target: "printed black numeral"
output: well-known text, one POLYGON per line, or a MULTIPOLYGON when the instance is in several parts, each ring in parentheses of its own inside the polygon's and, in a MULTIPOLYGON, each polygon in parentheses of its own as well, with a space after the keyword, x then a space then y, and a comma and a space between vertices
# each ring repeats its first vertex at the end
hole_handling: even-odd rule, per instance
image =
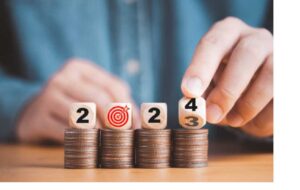
POLYGON ((89 112, 90 111, 86 108, 79 108, 77 111, 77 113, 82 113, 82 115, 78 118, 76 122, 79 123, 89 123, 89 120, 85 118, 88 116, 89 112))
POLYGON ((147 121, 150 123, 160 123, 161 121, 161 120, 157 118, 160 114, 160 110, 159 109, 154 107, 154 108, 149 109, 149 113, 151 113, 155 112, 155 114, 147 121))
POLYGON ((190 101, 185 105, 185 109, 191 109, 192 111, 196 111, 198 107, 197 107, 196 103, 196 99, 194 98, 190 99, 190 101))
POLYGON ((199 125, 198 118, 199 117, 192 116, 188 116, 184 118, 188 121, 184 124, 190 127, 195 127, 199 125))

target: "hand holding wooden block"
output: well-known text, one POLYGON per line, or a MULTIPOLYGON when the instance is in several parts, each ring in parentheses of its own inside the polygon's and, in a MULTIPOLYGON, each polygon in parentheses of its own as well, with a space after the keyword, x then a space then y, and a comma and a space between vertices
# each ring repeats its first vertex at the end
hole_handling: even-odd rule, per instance
POLYGON ((167 124, 167 107, 166 103, 143 103, 141 106, 142 127, 142 128, 149 129, 162 129, 166 128, 167 124))
POLYGON ((132 107, 130 103, 112 103, 107 107, 106 112, 105 122, 106 126, 105 127, 112 129, 121 130, 130 129, 132 125, 132 107))
POLYGON ((96 107, 95 103, 83 102, 81 103, 73 103, 71 106, 69 116, 69 124, 71 127, 78 128, 87 129, 96 127, 96 107))
POLYGON ((179 121, 180 125, 184 128, 193 129, 197 129, 203 127, 206 123, 206 103, 204 99, 202 97, 198 98, 189 98, 183 97, 179 102, 179 121))

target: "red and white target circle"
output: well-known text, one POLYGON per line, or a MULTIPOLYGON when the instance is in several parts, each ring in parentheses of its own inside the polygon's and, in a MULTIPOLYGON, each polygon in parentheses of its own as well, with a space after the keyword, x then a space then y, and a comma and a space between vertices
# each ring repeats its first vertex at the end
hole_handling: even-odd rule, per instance
POLYGON ((128 122, 129 116, 128 111, 129 109, 126 105, 125 107, 119 106, 114 106, 108 111, 108 115, 107 116, 109 124, 114 127, 118 127, 119 128, 123 126, 128 122))

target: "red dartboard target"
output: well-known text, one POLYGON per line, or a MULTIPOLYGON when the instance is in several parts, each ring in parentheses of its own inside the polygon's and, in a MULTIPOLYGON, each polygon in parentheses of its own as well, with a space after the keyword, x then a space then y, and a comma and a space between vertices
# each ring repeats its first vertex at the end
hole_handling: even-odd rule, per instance
POLYGON ((111 126, 120 128, 121 127, 125 125, 128 121, 129 117, 128 111, 129 109, 126 105, 125 107, 119 106, 113 106, 109 111, 107 115, 108 121, 111 126))

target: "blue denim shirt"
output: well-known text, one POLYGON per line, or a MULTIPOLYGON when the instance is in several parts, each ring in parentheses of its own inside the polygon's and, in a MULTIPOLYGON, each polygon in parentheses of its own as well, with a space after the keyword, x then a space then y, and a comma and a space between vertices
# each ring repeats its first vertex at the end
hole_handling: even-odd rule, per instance
POLYGON ((12 75, 7 73, 4 67, 0 67, 0 139, 6 139, 13 135, 18 115, 29 100, 41 89, 43 85, 64 63, 68 58, 75 57, 89 59, 109 71, 117 75, 129 83, 132 89, 133 96, 137 103, 153 101, 167 102, 169 112, 169 126, 176 126, 178 121, 177 116, 177 102, 181 98, 180 85, 183 74, 189 64, 197 43, 213 23, 228 16, 236 16, 252 26, 260 27, 264 26, 268 5, 272 1, 266 0, 168 0, 48 0, 44 1, 38 0, 10 0, 9 8, 18 43, 24 62, 15 69, 21 69, 21 75, 12 75))

